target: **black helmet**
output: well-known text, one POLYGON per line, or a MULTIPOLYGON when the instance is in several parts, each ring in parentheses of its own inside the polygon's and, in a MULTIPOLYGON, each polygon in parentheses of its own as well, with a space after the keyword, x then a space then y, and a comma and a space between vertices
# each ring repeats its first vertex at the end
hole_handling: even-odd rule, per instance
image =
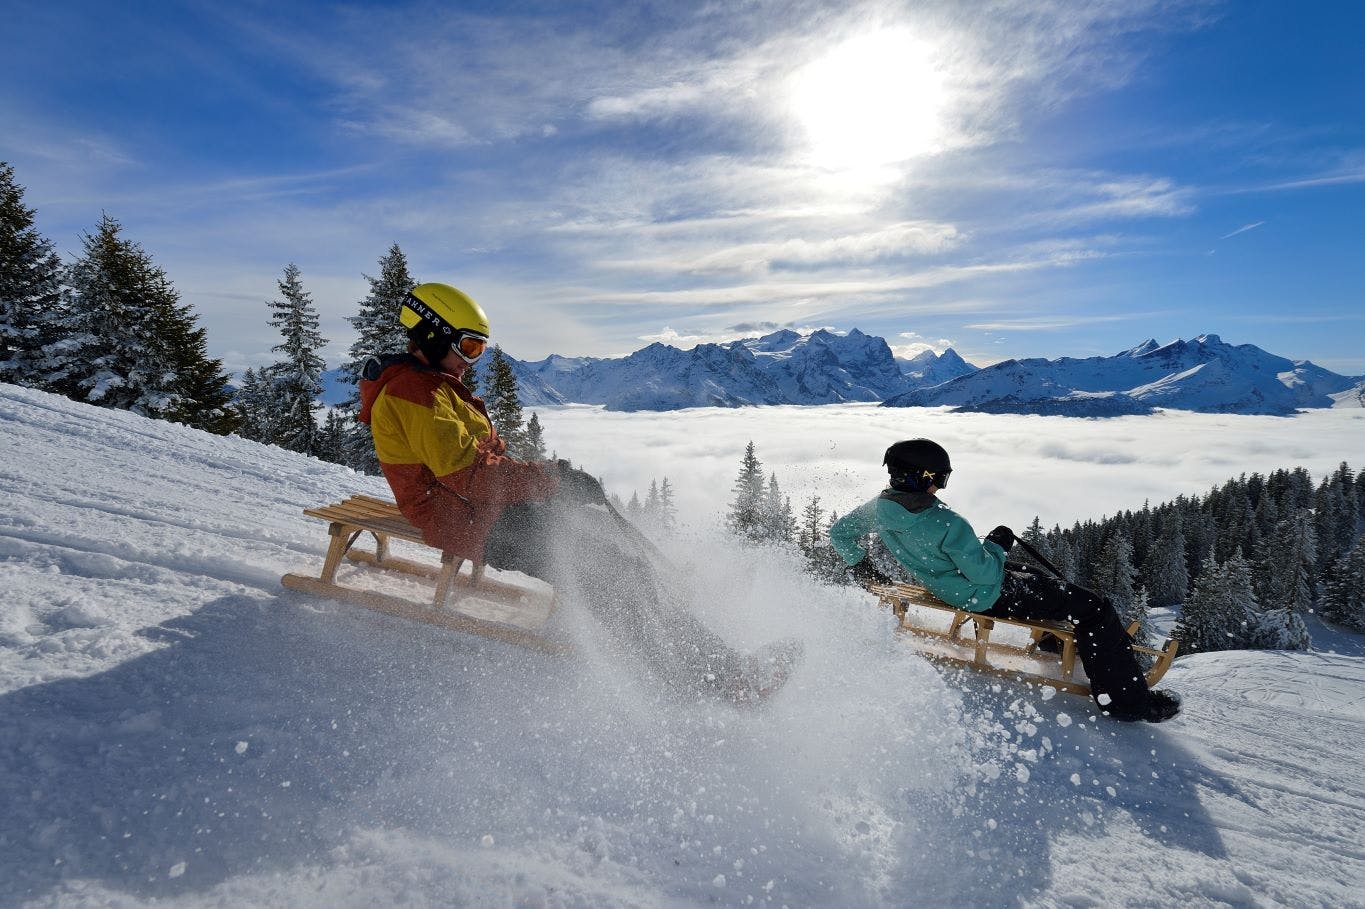
POLYGON ((931 440, 921 438, 897 442, 886 450, 883 463, 888 469, 892 486, 906 491, 926 492, 931 484, 941 489, 946 487, 952 469, 949 456, 945 449, 931 440))

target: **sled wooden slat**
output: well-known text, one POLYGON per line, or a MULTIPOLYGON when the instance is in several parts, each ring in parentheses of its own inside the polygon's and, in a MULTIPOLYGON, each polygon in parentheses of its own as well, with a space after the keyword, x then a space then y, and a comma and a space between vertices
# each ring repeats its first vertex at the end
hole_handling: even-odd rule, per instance
MULTIPOLYGON (((891 608, 898 621, 898 630, 928 639, 942 646, 921 649, 927 657, 967 666, 978 671, 1048 685, 1062 691, 1090 695, 1089 685, 1074 678, 1077 653, 1074 630, 1069 623, 1024 620, 982 615, 954 607, 936 598, 927 589, 909 584, 873 585, 869 590, 878 596, 880 604, 891 608), (1026 647, 990 639, 997 625, 1018 627, 1030 631, 1031 642, 1026 647), (922 623, 912 616, 912 607, 922 607, 951 614, 951 620, 946 631, 922 623), (1054 659, 1037 648, 1044 634, 1053 634, 1061 643, 1060 659, 1054 659), (1037 664, 1038 670, 1001 666, 991 661, 992 655, 1006 659, 1028 658, 1037 664), (973 642, 964 641, 960 632, 968 622, 972 622, 975 633, 973 642), (1056 665, 1057 676, 1041 671, 1051 665, 1056 665)), ((1169 638, 1158 649, 1134 644, 1133 651, 1154 657, 1154 663, 1146 675, 1147 686, 1154 687, 1169 669, 1178 649, 1178 641, 1169 638)))
POLYGON ((425 546, 421 532, 404 517, 393 502, 357 494, 342 502, 304 509, 305 514, 328 522, 331 540, 318 578, 287 573, 281 580, 283 586, 310 594, 341 600, 395 616, 546 651, 565 652, 564 647, 539 635, 556 608, 553 594, 503 583, 484 576, 484 565, 472 565, 468 574, 460 572, 465 562, 450 553, 441 553, 440 566, 391 556, 389 542, 394 538, 425 546), (344 560, 436 581, 433 599, 426 604, 383 593, 343 586, 337 583, 336 572, 344 560), (373 552, 354 548, 361 534, 369 534, 376 540, 373 552))

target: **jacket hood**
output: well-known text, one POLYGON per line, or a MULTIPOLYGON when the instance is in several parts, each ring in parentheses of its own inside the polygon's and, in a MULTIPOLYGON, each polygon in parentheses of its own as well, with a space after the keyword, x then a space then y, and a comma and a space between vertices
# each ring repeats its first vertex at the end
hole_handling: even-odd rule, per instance
POLYGON ((363 363, 359 385, 360 407, 356 420, 366 424, 370 423, 372 406, 385 386, 399 376, 411 370, 436 372, 411 355, 404 353, 378 357, 372 356, 363 363))

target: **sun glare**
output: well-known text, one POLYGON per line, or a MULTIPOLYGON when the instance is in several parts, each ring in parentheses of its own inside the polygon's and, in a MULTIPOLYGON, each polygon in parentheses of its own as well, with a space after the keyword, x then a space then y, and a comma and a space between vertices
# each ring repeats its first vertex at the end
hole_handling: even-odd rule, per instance
POLYGON ((875 168, 934 151, 942 135, 941 116, 945 93, 943 73, 932 65, 930 47, 906 29, 888 29, 851 39, 802 68, 794 77, 791 94, 794 112, 808 135, 810 161, 818 166, 836 170, 875 168))

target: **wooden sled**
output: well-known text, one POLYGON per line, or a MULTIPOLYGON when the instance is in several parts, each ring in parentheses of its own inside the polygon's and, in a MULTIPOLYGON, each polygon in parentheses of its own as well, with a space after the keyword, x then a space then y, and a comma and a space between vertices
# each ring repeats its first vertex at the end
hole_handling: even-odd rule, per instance
MULTIPOLYGON (((1021 620, 986 616, 956 608, 936 598, 927 589, 911 584, 872 585, 869 590, 878 596, 881 605, 890 607, 899 622, 897 630, 914 634, 922 645, 918 649, 929 658, 966 666, 974 670, 1009 678, 1049 686, 1061 691, 1090 696, 1090 685, 1074 677, 1077 659, 1074 629, 1069 623, 1021 620), (1032 642, 1022 646, 990 638, 997 625, 1017 627, 1028 630, 1032 642), (1039 641, 1049 632, 1061 641, 1061 655, 1039 650, 1039 641), (969 621, 973 623, 975 639, 969 642, 961 636, 963 626, 969 621), (941 617, 945 612, 950 619, 945 630, 941 617)), ((1153 656, 1154 662, 1146 677, 1149 688, 1155 686, 1169 668, 1176 654, 1180 642, 1168 638, 1158 649, 1133 644, 1134 652, 1153 656)), ((1129 626, 1130 635, 1136 631, 1136 626, 1129 626)))
POLYGON ((310 594, 344 601, 398 617, 549 652, 562 653, 568 648, 543 636, 542 631, 556 608, 554 594, 538 592, 484 577, 484 565, 472 565, 467 573, 461 571, 465 562, 450 553, 442 553, 440 566, 394 557, 390 552, 389 539, 400 539, 424 545, 421 532, 404 517, 393 502, 357 494, 343 502, 303 510, 306 515, 328 521, 331 540, 319 578, 286 573, 281 580, 282 586, 310 594), (344 558, 370 566, 431 579, 436 582, 432 601, 424 603, 374 591, 340 586, 335 578, 344 558), (373 553, 352 548, 362 533, 372 534, 377 544, 373 553))

